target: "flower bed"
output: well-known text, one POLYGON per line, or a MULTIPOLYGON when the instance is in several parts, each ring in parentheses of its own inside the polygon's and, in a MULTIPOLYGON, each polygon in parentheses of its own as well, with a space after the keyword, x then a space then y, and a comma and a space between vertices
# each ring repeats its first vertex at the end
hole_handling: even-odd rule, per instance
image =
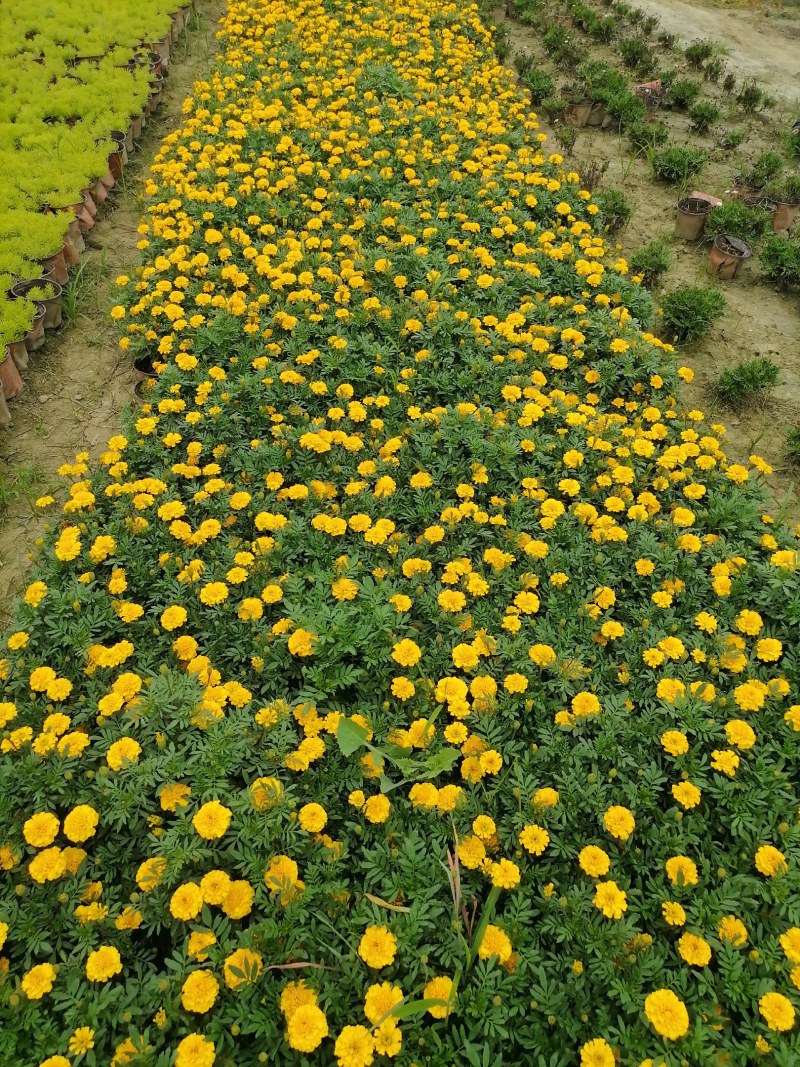
POLYGON ((220 66, 186 104, 183 126, 156 157, 142 242, 146 263, 115 311, 131 354, 164 361, 146 405, 90 469, 83 454, 62 469, 71 493, 46 541, 8 642, 2 707, 4 1011, 0 1056, 19 1064, 213 1064, 484 1064, 745 1063, 772 1049, 776 1064, 796 1061, 795 987, 800 981, 798 867, 797 539, 763 511, 757 472, 725 461, 722 428, 680 408, 672 350, 645 331, 651 304, 595 228, 591 197, 548 148, 473 10, 423 0, 358 8, 340 1, 248 4, 233 0, 222 28, 220 66))

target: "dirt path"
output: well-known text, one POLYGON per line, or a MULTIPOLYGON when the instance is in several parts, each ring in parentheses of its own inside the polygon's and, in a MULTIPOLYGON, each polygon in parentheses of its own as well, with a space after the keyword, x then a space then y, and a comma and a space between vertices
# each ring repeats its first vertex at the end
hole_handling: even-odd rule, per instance
POLYGON ((757 11, 739 7, 709 5, 683 0, 637 0, 637 6, 658 17, 663 30, 674 34, 683 42, 706 38, 725 46, 730 66, 743 76, 756 78, 795 107, 800 103, 800 21, 765 10, 757 11))
POLYGON ((146 128, 137 151, 125 173, 124 187, 115 187, 100 214, 101 221, 87 234, 87 250, 77 271, 73 270, 65 306, 65 325, 33 359, 25 375, 25 392, 11 404, 12 428, 0 435, 0 629, 7 623, 30 561, 30 554, 46 520, 34 505, 35 499, 58 486, 57 468, 83 449, 96 457, 116 428, 120 411, 132 401, 132 378, 129 359, 117 348, 118 334, 108 313, 115 300, 115 277, 131 271, 139 262, 137 226, 144 210, 143 183, 153 157, 166 133, 180 124, 181 106, 196 79, 203 75, 215 50, 215 27, 224 7, 223 0, 195 0, 196 16, 174 48, 161 108, 146 128))

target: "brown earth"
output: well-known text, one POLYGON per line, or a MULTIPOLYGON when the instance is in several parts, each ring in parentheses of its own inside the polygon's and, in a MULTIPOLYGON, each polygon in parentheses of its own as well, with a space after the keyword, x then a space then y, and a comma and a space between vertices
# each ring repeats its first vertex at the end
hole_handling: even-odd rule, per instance
MULTIPOLYGON (((796 295, 777 292, 760 278, 756 256, 745 263, 734 281, 721 283, 728 305, 724 318, 695 344, 680 350, 680 361, 695 370, 695 381, 681 391, 686 408, 698 407, 727 428, 726 449, 733 460, 747 464, 750 453, 762 455, 775 470, 766 482, 778 515, 790 522, 800 522, 799 472, 787 462, 784 452, 786 428, 800 424, 800 364, 797 357, 800 334, 800 304, 796 295), (721 407, 712 389, 723 369, 756 356, 767 357, 780 367, 779 385, 767 399, 734 411, 721 407)), ((675 236, 675 205, 680 194, 675 188, 654 180, 648 161, 630 152, 627 139, 612 131, 588 127, 578 130, 574 146, 561 151, 584 177, 593 168, 606 168, 597 187, 621 189, 634 209, 631 221, 617 237, 619 251, 627 257, 652 240, 663 239, 670 243, 674 261, 655 294, 682 285, 713 285, 706 272, 708 245, 684 243, 675 236)), ((800 22, 774 16, 765 20, 765 29, 756 28, 754 12, 728 8, 701 7, 678 0, 636 1, 659 16, 662 30, 674 25, 684 44, 707 37, 724 46, 723 54, 731 71, 738 70, 734 57, 740 40, 753 40, 753 54, 770 47, 774 76, 769 88, 776 96, 785 89, 797 93, 796 71, 800 60, 798 37, 785 49, 772 27, 787 26, 800 33, 800 22)), ((691 131, 687 114, 659 109, 657 119, 669 126, 671 143, 704 147, 711 154, 696 187, 723 199, 741 160, 753 160, 762 152, 776 149, 777 138, 794 112, 782 97, 772 114, 743 118, 727 108, 722 128, 747 128, 747 139, 736 155, 717 146, 712 135, 701 136, 691 131)), ((505 16, 505 7, 497 6, 493 12, 495 21, 506 25, 509 32, 509 67, 517 54, 528 52, 565 87, 569 77, 557 70, 543 48, 539 32, 505 16)), ((609 46, 587 41, 585 54, 619 67, 619 57, 609 46)), ((559 132, 541 114, 538 121, 555 149, 559 132)), ((724 106, 723 88, 706 84, 703 95, 724 106)), ((659 59, 664 68, 676 65, 672 54, 659 59)))
POLYGON ((99 223, 90 231, 80 267, 73 270, 64 306, 65 324, 32 359, 24 375, 25 392, 10 404, 12 427, 0 436, 0 629, 8 622, 30 561, 30 555, 47 519, 33 504, 36 498, 59 487, 58 467, 84 450, 96 457, 116 430, 121 410, 133 403, 130 361, 118 347, 118 332, 108 313, 115 302, 115 279, 139 264, 137 227, 144 211, 144 183, 153 157, 164 136, 179 125, 183 100, 190 94, 195 80, 203 77, 215 49, 215 28, 224 6, 222 0, 195 0, 195 14, 182 37, 173 46, 169 72, 160 109, 149 123, 120 185, 116 186, 98 214, 99 223))

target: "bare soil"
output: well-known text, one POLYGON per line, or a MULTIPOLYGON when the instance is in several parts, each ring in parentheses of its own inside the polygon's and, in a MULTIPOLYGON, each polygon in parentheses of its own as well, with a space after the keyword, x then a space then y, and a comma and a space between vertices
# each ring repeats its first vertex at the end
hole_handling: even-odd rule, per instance
MULTIPOLYGON (((800 364, 797 353, 800 336, 800 302, 797 295, 778 292, 760 278, 757 255, 743 264, 735 280, 720 283, 727 302, 726 316, 699 341, 679 351, 679 361, 695 370, 695 380, 681 391, 686 409, 698 408, 726 427, 726 449, 731 459, 747 464, 750 453, 762 455, 775 470, 766 483, 778 515, 791 523, 800 521, 800 473, 787 462, 784 451, 786 430, 800 423, 800 364), (779 385, 770 396, 739 411, 720 406, 713 388, 723 369, 757 356, 767 357, 780 367, 779 385)), ((753 42, 753 56, 770 49, 773 77, 769 90, 780 100, 770 116, 756 115, 744 119, 731 108, 720 127, 747 128, 747 139, 736 155, 719 147, 712 134, 702 136, 691 130, 687 114, 660 108, 653 118, 669 126, 671 143, 704 147, 711 155, 695 187, 724 199, 742 156, 752 161, 762 152, 776 150, 776 139, 793 113, 792 104, 778 94, 798 95, 797 71, 800 60, 799 22, 785 18, 760 16, 749 10, 700 6, 681 0, 636 0, 637 5, 658 15, 663 29, 679 34, 683 43, 709 38, 722 45, 729 69, 737 71, 739 41, 753 42), (789 41, 777 37, 776 28, 791 27, 795 36, 789 41)), ((626 138, 613 131, 587 127, 578 130, 574 146, 564 154, 583 176, 599 166, 606 168, 597 188, 621 189, 634 209, 631 220, 617 236, 619 250, 626 258, 651 241, 662 238, 672 245, 673 263, 653 295, 684 285, 713 285, 706 271, 710 242, 686 243, 675 236, 676 203, 681 193, 674 187, 655 181, 647 160, 632 153, 626 138)), ((540 32, 506 16, 504 6, 493 10, 496 23, 505 23, 509 32, 509 67, 517 54, 527 52, 563 86, 569 85, 569 75, 555 67, 542 45, 540 32)), ((607 45, 586 41, 586 55, 619 66, 619 56, 607 45)), ((558 130, 541 115, 537 118, 551 145, 558 146, 558 130)), ((704 85, 704 96, 725 107, 722 86, 704 85)), ((664 68, 676 66, 675 57, 667 53, 659 61, 664 68)))
POLYGON ((203 76, 214 53, 216 24, 224 7, 222 0, 195 0, 195 16, 173 49, 161 107, 146 127, 125 175, 98 213, 98 224, 86 235, 87 247, 79 267, 72 272, 65 302, 65 326, 48 337, 47 345, 32 357, 24 376, 25 392, 11 403, 12 427, 0 436, 0 629, 9 621, 33 551, 48 518, 33 503, 43 493, 59 490, 58 467, 83 450, 95 457, 117 429, 120 412, 133 402, 133 379, 129 359, 118 347, 119 334, 108 312, 116 301, 116 277, 131 272, 139 262, 137 227, 144 211, 144 183, 153 157, 165 135, 180 124, 182 101, 191 93, 193 82, 203 76))

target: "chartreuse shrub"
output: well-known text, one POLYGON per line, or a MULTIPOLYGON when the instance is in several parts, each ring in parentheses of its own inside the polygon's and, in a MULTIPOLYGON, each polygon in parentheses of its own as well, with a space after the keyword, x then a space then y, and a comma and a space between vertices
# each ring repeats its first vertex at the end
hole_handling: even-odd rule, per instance
POLYGON ((139 43, 159 40, 170 28, 170 14, 178 9, 181 0, 115 0, 111 20, 103 6, 52 0, 44 7, 11 0, 0 6, 0 214, 0 337, 14 329, 20 338, 32 324, 32 309, 20 324, 18 310, 11 309, 6 293, 15 279, 38 276, 39 261, 61 250, 70 213, 43 215, 42 211, 69 208, 82 202, 82 190, 106 173, 110 130, 127 131, 132 117, 140 113, 149 93, 148 72, 144 67, 131 71, 124 68, 139 43))
POLYGON ((84 455, 63 467, 69 493, 54 513, 2 660, 2 1062, 20 1064, 249 1065, 582 1064, 797 1062, 795 1015, 800 949, 798 866, 797 536, 770 518, 756 483, 770 469, 755 455, 746 466, 726 459, 722 428, 680 402, 673 351, 639 326, 651 303, 597 229, 594 201, 546 142, 472 8, 430 0, 364 5, 336 0, 232 4, 222 26, 218 67, 198 86, 152 168, 142 264, 114 311, 130 353, 151 355, 162 368, 147 403, 90 467, 84 455))

